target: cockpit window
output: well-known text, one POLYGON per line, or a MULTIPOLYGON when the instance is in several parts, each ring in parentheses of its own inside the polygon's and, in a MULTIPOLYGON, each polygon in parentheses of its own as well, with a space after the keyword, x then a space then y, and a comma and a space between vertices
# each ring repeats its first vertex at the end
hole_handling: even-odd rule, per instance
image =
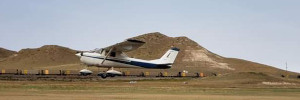
POLYGON ((100 54, 105 50, 101 49, 96 48, 96 49, 89 51, 93 53, 99 53, 100 54))
POLYGON ((124 57, 128 57, 123 51, 120 55, 124 57))
POLYGON ((116 52, 111 52, 110 55, 112 57, 116 57, 116 52))
POLYGON ((99 52, 101 55, 102 53, 104 50, 105 49, 100 49, 99 52))

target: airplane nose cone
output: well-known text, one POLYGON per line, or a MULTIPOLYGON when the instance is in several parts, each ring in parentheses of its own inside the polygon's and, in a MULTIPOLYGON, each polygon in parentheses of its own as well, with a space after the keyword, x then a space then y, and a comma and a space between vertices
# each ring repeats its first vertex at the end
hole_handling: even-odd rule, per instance
POLYGON ((77 55, 75 56, 81 57, 81 53, 78 53, 74 55, 77 55))

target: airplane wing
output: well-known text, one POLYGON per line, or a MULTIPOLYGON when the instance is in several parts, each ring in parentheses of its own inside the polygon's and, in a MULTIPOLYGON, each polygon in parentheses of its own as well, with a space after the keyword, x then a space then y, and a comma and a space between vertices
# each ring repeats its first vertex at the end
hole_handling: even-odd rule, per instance
POLYGON ((138 48, 144 44, 145 42, 133 39, 128 39, 123 42, 119 43, 118 43, 114 45, 104 48, 102 48, 108 51, 115 52, 126 52, 134 50, 138 48))

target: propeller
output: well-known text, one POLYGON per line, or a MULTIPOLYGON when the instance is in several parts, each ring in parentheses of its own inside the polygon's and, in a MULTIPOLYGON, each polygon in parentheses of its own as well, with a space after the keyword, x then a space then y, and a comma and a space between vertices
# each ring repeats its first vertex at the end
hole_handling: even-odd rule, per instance
POLYGON ((83 56, 83 52, 81 51, 77 51, 75 55, 79 57, 83 56))

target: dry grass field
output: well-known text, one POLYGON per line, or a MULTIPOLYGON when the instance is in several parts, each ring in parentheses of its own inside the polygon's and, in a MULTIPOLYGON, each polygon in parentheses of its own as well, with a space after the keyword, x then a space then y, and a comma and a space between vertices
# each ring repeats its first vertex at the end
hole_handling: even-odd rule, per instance
POLYGON ((277 82, 279 84, 263 84, 262 82, 250 80, 252 83, 241 79, 237 79, 237 81, 231 81, 236 78, 229 79, 225 77, 219 78, 213 78, 201 79, 193 78, 171 79, 166 79, 154 80, 150 79, 144 80, 114 80, 106 79, 108 80, 90 81, 10 81, 0 80, 0 100, 55 100, 59 99, 66 100, 113 100, 197 100, 201 99, 210 100, 299 100, 300 96, 300 86, 298 80, 291 80, 288 82, 292 84, 281 84, 277 82))

